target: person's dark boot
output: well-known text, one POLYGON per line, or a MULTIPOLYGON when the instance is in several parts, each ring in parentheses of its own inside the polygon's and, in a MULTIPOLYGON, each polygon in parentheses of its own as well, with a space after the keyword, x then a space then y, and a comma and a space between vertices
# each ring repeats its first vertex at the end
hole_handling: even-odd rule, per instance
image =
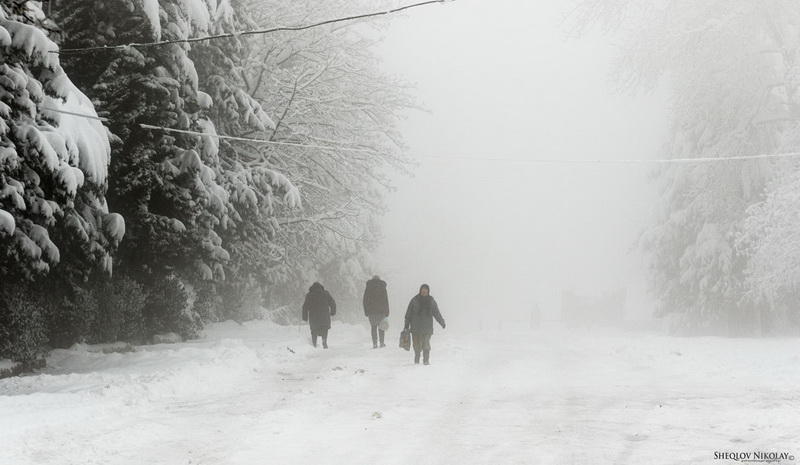
POLYGON ((381 348, 386 347, 385 342, 385 333, 384 331, 380 331, 379 333, 380 345, 381 348))
POLYGON ((327 339, 323 339, 322 344, 324 349, 328 349, 327 339))
POLYGON ((423 361, 424 365, 430 365, 430 351, 424 351, 423 354, 423 361))
POLYGON ((415 352, 414 361, 415 364, 419 364, 420 360, 420 354, 419 352, 415 352))
POLYGON ((376 341, 373 341, 373 349, 379 348, 378 347, 378 345, 376 341))

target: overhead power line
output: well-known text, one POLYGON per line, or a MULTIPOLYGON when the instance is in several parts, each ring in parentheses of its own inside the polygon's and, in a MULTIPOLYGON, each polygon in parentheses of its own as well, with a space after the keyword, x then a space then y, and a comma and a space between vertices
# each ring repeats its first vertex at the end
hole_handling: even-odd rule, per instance
MULTIPOLYGON (((447 161, 453 161, 460 160, 482 162, 497 162, 546 165, 620 165, 629 164, 633 165, 654 164, 694 164, 789 158, 800 158, 800 152, 782 152, 784 153, 727 156, 642 159, 586 159, 524 158, 482 156, 448 155, 416 155, 417 158, 433 159, 447 161)), ((382 153, 375 150, 331 145, 309 144, 276 141, 272 140, 231 136, 180 129, 140 123, 140 127, 145 129, 198 136, 260 144, 329 150, 378 154, 382 153)), ((108 122, 106 118, 51 108, 43 107, 43 109, 73 116, 108 122)))
POLYGON ((106 118, 85 114, 78 113, 74 112, 41 106, 40 108, 44 110, 59 113, 80 117, 88 119, 97 120, 102 122, 106 122, 110 121, 106 118))
POLYGON ((291 146, 305 148, 314 148, 326 150, 331 150, 355 152, 377 153, 375 150, 363 149, 339 146, 332 146, 275 141, 266 139, 262 139, 239 137, 200 132, 145 124, 139 124, 139 126, 145 129, 156 130, 174 133, 178 133, 215 138, 219 139, 240 141, 254 143, 258 143, 270 145, 291 146))
MULTIPOLYGON (((800 152, 788 152, 784 153, 747 155, 723 157, 671 158, 649 159, 571 159, 512 158, 510 157, 468 156, 454 155, 450 156, 428 155, 417 155, 418 158, 436 159, 446 161, 463 160, 485 162, 505 162, 527 164, 594 165, 648 164, 665 164, 726 162, 767 159, 792 158, 800 158, 800 152)), ((192 135, 211 137, 228 140, 234 140, 275 145, 280 145, 310 148, 380 154, 376 150, 320 145, 270 141, 266 139, 245 138, 198 132, 144 124, 140 124, 141 128, 192 135)))
POLYGON ((180 43, 192 43, 250 35, 260 35, 286 31, 301 31, 335 23, 388 15, 423 6, 434 4, 451 2, 457 0, 431 0, 380 11, 330 19, 305 25, 287 26, 281 26, 264 29, 220 34, 191 38, 166 40, 153 42, 139 43, 135 42, 126 44, 107 46, 99 46, 80 48, 73 48, 51 51, 51 53, 69 54, 105 50, 117 50, 132 47, 140 48, 161 46, 180 43))
POLYGON ((449 156, 427 155, 417 157, 444 160, 455 160, 503 162, 526 164, 549 164, 572 165, 612 165, 635 164, 673 164, 690 163, 694 164, 705 163, 741 161, 786 158, 800 158, 800 152, 785 152, 785 153, 708 157, 698 157, 643 159, 557 159, 523 158, 480 156, 463 156, 459 155, 449 156))

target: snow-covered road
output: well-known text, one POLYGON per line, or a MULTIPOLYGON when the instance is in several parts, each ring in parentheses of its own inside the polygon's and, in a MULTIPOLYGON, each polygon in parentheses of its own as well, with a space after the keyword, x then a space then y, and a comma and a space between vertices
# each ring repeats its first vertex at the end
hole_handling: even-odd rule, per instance
POLYGON ((395 332, 390 333, 389 347, 373 351, 366 327, 335 324, 328 351, 309 346, 305 329, 254 322, 242 326, 230 322, 210 326, 204 339, 184 344, 146 346, 125 354, 98 354, 79 349, 55 351, 44 374, 0 381, 0 464, 197 464, 382 464, 636 464, 735 463, 713 458, 716 451, 758 451, 800 452, 800 347, 795 339, 770 340, 668 337, 643 334, 580 332, 569 335, 557 329, 464 335, 450 328, 433 336, 432 366, 414 366, 409 353, 396 348, 395 332))

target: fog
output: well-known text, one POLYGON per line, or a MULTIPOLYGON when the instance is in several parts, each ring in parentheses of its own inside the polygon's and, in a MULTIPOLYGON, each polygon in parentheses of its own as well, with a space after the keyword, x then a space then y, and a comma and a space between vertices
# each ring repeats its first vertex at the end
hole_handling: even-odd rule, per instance
POLYGON ((397 190, 390 195, 384 225, 385 239, 377 255, 377 272, 388 281, 393 308, 402 311, 421 283, 428 283, 448 319, 467 329, 528 321, 532 307, 538 302, 544 318, 558 319, 561 290, 593 295, 621 288, 628 291, 627 318, 647 318, 653 310, 645 291, 643 261, 635 241, 646 223, 654 193, 647 178, 652 168, 646 165, 531 163, 538 159, 578 160, 648 159, 659 156, 667 127, 665 99, 661 92, 633 95, 619 91, 610 76, 618 50, 598 30, 574 39, 564 20, 569 8, 561 1, 534 2, 462 0, 395 19, 386 31, 381 50, 387 70, 413 83, 423 111, 410 111, 402 129, 417 166, 413 168, 413 177, 397 179, 397 190))
POLYGON ((796 419, 800 321, 800 3, 784 0, 669 1, 579 0, 581 9, 561 0, 353 1, 248 0, 244 1, 164 0, 19 1, 0 4, 0 340, 0 464, 447 464, 677 464, 796 463, 800 424, 796 419), (579 35, 571 25, 576 12, 588 21, 579 35), (431 289, 411 301, 423 282, 431 289), (397 188, 386 193, 386 175, 397 188), (375 225, 382 201, 387 211, 375 225), (408 111, 411 96, 421 109, 408 111))

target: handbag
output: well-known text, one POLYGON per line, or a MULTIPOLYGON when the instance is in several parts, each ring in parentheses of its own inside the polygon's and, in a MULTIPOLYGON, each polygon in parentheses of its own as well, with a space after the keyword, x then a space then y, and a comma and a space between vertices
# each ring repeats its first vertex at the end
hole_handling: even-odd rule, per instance
POLYGON ((400 334, 399 347, 406 350, 407 351, 409 351, 411 347, 410 332, 409 330, 404 329, 400 334))

